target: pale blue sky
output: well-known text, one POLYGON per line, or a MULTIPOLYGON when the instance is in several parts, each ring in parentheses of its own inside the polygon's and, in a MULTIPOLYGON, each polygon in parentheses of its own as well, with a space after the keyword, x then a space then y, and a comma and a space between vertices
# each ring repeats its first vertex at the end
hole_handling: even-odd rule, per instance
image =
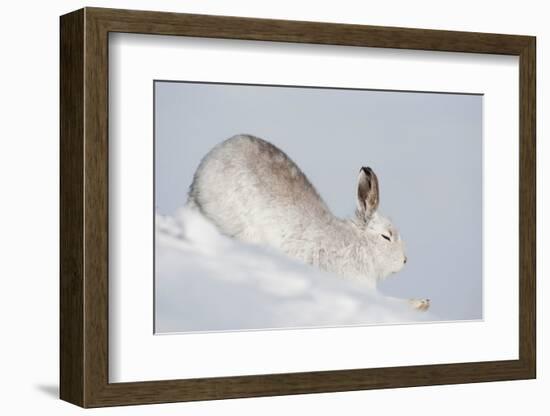
POLYGON ((371 166, 378 175, 381 195, 380 211, 391 218, 400 231, 407 246, 408 263, 401 272, 385 281, 380 287, 383 292, 398 297, 426 297, 431 299, 433 313, 443 320, 481 319, 482 312, 482 95, 474 95, 330 89, 165 82, 155 82, 156 209, 160 213, 171 214, 186 201, 186 194, 199 161, 216 144, 237 133, 249 133, 268 140, 286 152, 305 173, 337 217, 350 217, 355 209, 356 179, 360 166, 371 166))

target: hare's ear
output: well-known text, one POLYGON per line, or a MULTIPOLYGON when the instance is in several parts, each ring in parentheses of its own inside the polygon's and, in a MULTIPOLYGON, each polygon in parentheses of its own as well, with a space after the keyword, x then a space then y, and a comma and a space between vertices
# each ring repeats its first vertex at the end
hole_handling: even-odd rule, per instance
POLYGON ((359 219, 367 221, 373 216, 377 209, 379 204, 379 188, 377 176, 370 167, 362 167, 359 174, 357 193, 357 209, 356 213, 359 219))

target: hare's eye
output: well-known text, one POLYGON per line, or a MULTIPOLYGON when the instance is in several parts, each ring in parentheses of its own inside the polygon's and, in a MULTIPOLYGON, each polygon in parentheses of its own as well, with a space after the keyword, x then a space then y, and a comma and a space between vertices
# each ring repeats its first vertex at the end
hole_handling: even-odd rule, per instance
POLYGON ((382 237, 388 241, 391 241, 390 237, 386 235, 382 234, 381 235, 382 237))

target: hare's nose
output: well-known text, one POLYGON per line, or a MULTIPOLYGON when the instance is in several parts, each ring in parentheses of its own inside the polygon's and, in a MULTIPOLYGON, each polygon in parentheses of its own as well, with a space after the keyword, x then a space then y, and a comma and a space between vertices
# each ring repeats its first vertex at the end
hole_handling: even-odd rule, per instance
POLYGON ((405 265, 407 262, 407 258, 405 255, 404 260, 405 265))

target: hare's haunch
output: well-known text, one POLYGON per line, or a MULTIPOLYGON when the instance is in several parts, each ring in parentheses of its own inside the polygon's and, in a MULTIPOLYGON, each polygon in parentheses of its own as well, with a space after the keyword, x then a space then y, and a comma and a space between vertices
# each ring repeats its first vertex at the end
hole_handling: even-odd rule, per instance
POLYGON ((356 200, 356 216, 352 219, 341 219, 334 216, 302 171, 285 153, 270 143, 250 135, 236 135, 214 147, 202 160, 195 174, 189 193, 188 205, 198 209, 225 234, 243 241, 265 245, 281 250, 289 256, 341 276, 360 279, 374 286, 378 280, 400 270, 406 261, 403 244, 397 229, 377 211, 379 203, 379 189, 378 180, 372 169, 363 167, 359 173, 356 200))

